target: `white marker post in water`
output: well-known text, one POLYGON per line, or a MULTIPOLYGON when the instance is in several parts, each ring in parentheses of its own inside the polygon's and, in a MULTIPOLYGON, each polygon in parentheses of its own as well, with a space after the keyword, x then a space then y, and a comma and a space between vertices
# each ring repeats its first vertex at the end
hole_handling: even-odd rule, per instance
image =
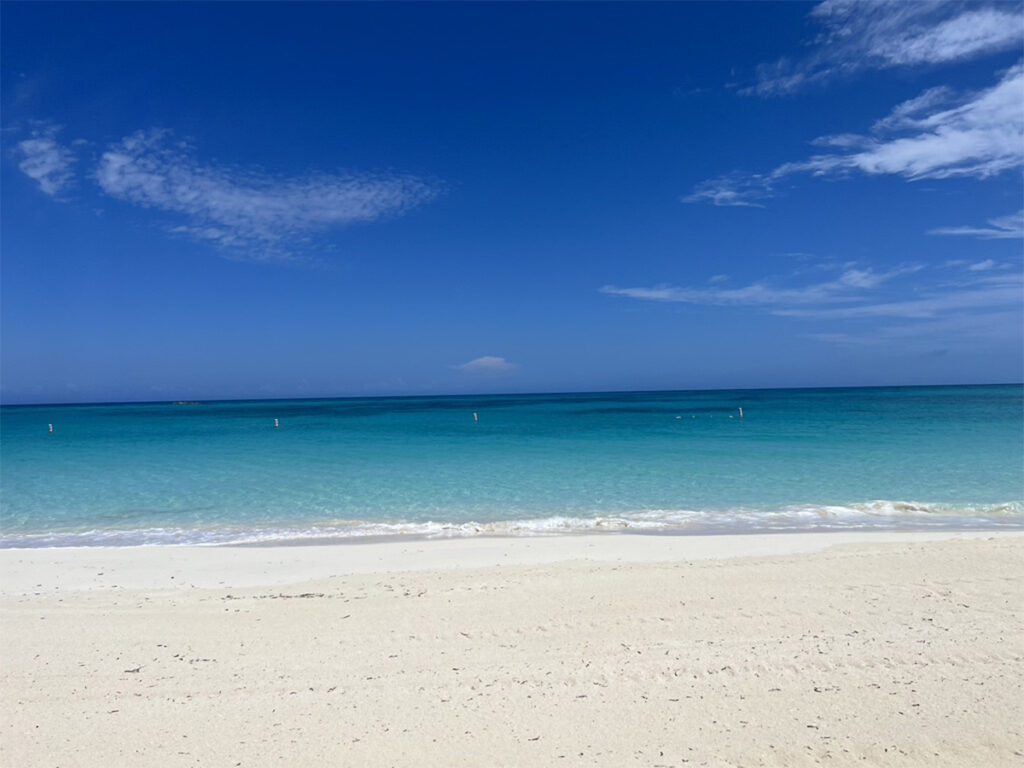
POLYGON ((744 412, 742 407, 737 408, 739 412, 739 416, 741 419, 744 418, 744 412))
POLYGON ((54 431, 54 428, 52 423, 51 423, 49 424, 48 425, 48 430, 51 435, 54 431))
POLYGON ((478 414, 479 413, 475 412, 473 414, 474 423, 478 423, 479 419, 478 414))
POLYGON ((279 420, 280 419, 276 418, 274 420, 274 428, 277 429, 279 428, 279 420))

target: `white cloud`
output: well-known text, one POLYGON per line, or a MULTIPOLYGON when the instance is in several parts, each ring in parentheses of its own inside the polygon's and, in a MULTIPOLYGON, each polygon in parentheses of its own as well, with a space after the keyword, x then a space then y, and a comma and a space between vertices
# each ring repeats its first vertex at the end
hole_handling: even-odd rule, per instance
POLYGON ((684 202, 711 202, 717 205, 762 205, 759 201, 772 197, 778 184, 787 177, 800 174, 822 177, 860 173, 868 175, 895 175, 911 180, 963 177, 986 178, 1024 165, 1024 64, 1018 64, 1005 73, 997 84, 982 92, 955 97, 949 89, 932 89, 898 106, 886 117, 876 123, 871 135, 844 134, 840 137, 825 137, 817 142, 845 151, 815 155, 806 160, 783 164, 769 173, 739 177, 733 174, 701 182, 684 202))
POLYGON ((852 150, 862 148, 870 142, 863 135, 851 133, 840 134, 828 135, 815 138, 810 143, 815 146, 852 150))
MULTIPOLYGON (((898 104, 887 117, 878 120, 871 129, 876 132, 882 132, 906 127, 908 125, 913 125, 913 121, 929 111, 950 103, 955 100, 956 94, 954 90, 945 86, 941 86, 928 89, 917 96, 898 104)), ((864 137, 857 136, 860 142, 864 143, 864 137)))
POLYGON ((772 186, 771 179, 755 174, 746 176, 734 173, 700 182, 690 194, 682 198, 682 202, 690 203, 707 202, 719 207, 755 207, 764 208, 763 204, 757 201, 772 197, 772 186))
MULTIPOLYGON (((882 64, 893 67, 961 61, 1018 47, 1024 39, 1021 27, 1023 21, 1018 9, 1008 4, 1001 7, 982 7, 967 11, 934 24, 934 17, 898 30, 892 25, 882 34, 870 41, 869 54, 882 64)), ((847 0, 844 5, 854 9, 857 5, 847 0)), ((902 26, 906 19, 895 19, 902 26)), ((946 7, 955 5, 947 2, 946 7)))
POLYGON ((1021 307, 1024 303, 1024 283, 1019 275, 979 282, 971 286, 941 292, 933 289, 924 297, 849 306, 803 309, 776 309, 773 314, 790 317, 828 319, 912 318, 917 319, 932 318, 955 310, 990 309, 1001 307, 1021 307))
POLYGON ((920 271, 920 265, 906 265, 884 272, 876 272, 870 269, 848 268, 834 280, 797 287, 785 287, 773 286, 764 281, 737 288, 702 287, 698 288, 661 285, 650 287, 632 287, 622 288, 611 285, 602 287, 600 291, 608 295, 648 301, 725 306, 781 306, 842 303, 854 301, 861 292, 875 289, 895 278, 920 271))
POLYGON ((984 239, 1017 239, 1024 238, 1024 209, 1016 213, 988 220, 989 227, 974 227, 968 226, 946 227, 930 230, 927 234, 950 236, 969 236, 984 239))
POLYGON ((385 216, 396 215, 437 196, 437 187, 413 176, 390 174, 315 174, 299 177, 283 177, 261 172, 198 162, 186 144, 172 142, 164 131, 138 132, 109 147, 102 155, 95 176, 102 190, 110 196, 133 204, 179 216, 183 220, 170 231, 265 257, 293 238, 330 227, 375 221, 385 216))
POLYGON ((897 342, 928 334, 952 336, 957 329, 973 329, 987 337, 1009 337, 1019 332, 1021 312, 1024 308, 1024 274, 1003 269, 1008 266, 986 260, 974 263, 959 261, 952 264, 964 270, 964 278, 951 284, 940 272, 926 272, 917 266, 905 266, 881 272, 870 269, 847 269, 835 280, 807 285, 780 285, 762 281, 738 289, 677 287, 663 285, 650 288, 622 288, 607 286, 600 290, 610 295, 644 301, 673 302, 724 307, 755 307, 780 317, 813 322, 814 332, 804 336, 829 343, 853 345, 897 342), (912 282, 896 279, 917 272, 921 275, 912 282))
POLYGON ((813 9, 809 17, 822 28, 806 55, 794 60, 785 58, 758 67, 756 83, 742 92, 764 96, 786 95, 801 89, 862 71, 955 63, 1018 48, 1024 43, 1024 20, 1019 3, 966 3, 959 0, 826 0, 813 9))
POLYGON ((497 356, 483 356, 453 367, 466 373, 481 374, 505 373, 510 372, 518 368, 516 364, 509 362, 505 358, 497 356))
POLYGON ((1015 340, 1021 338, 1021 307, 1013 308, 993 311, 953 312, 943 317, 905 320, 896 324, 888 324, 854 333, 846 332, 805 333, 805 337, 832 344, 847 346, 866 346, 898 344, 902 349, 915 340, 936 340, 945 345, 950 343, 976 349, 979 339, 996 339, 1015 340))
POLYGON ((17 167, 27 176, 37 183, 41 191, 52 197, 56 197, 72 185, 73 179, 74 156, 70 150, 57 142, 59 127, 51 125, 35 129, 30 138, 18 142, 15 147, 15 153, 20 159, 17 167))
POLYGON ((955 106, 928 112, 926 108, 938 105, 934 99, 928 101, 927 106, 915 105, 909 110, 904 102, 884 122, 882 135, 868 142, 863 149, 849 154, 821 156, 777 170, 777 174, 804 171, 819 175, 847 171, 858 171, 868 174, 895 174, 909 179, 942 178, 961 176, 987 177, 1024 164, 1024 66, 1017 64, 992 88, 968 97, 955 106))

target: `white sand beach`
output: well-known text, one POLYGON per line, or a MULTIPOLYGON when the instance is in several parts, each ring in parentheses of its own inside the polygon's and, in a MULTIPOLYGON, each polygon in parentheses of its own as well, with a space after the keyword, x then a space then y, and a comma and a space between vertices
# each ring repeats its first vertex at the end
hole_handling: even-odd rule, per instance
POLYGON ((7 766, 597 766, 1018 765, 1024 760, 1024 721, 1020 710, 1024 665, 1024 535, 981 533, 857 533, 682 537, 617 535, 387 542, 330 546, 0 550, 2 637, 0 764, 7 766))

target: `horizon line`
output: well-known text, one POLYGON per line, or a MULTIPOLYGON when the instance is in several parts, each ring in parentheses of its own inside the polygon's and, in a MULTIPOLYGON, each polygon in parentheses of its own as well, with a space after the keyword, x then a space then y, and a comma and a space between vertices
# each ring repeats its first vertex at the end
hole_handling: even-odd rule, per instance
POLYGON ((297 402, 327 400, 386 400, 434 398, 438 399, 559 396, 586 395, 620 395, 686 393, 788 391, 840 390, 859 389, 892 389, 1019 386, 1024 387, 1023 380, 1010 382, 898 384, 754 387, 732 387, 681 389, 595 390, 562 390, 527 392, 424 394, 384 395, 353 395, 261 398, 255 397, 183 399, 57 402, 9 403, 0 401, 0 408, 61 407, 132 405, 215 404, 222 403, 297 402))

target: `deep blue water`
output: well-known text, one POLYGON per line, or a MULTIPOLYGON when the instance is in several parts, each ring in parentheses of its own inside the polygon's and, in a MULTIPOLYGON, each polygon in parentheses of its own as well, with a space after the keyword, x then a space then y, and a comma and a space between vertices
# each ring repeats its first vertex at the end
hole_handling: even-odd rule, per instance
POLYGON ((0 546, 26 546, 257 541, 395 533, 457 534, 573 531, 594 529, 679 532, 852 527, 1024 527, 1024 386, 995 386, 409 398, 16 407, 0 407, 0 546))

